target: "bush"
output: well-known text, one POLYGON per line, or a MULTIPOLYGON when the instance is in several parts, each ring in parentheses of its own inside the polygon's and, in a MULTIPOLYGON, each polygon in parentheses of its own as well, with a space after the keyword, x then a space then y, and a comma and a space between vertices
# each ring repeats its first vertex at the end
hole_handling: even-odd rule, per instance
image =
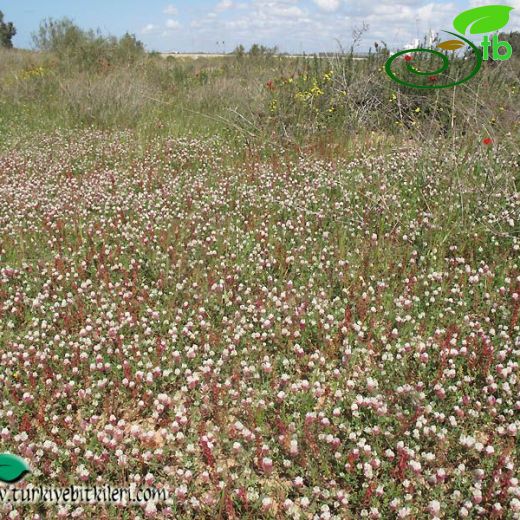
POLYGON ((52 19, 44 20, 40 25, 38 32, 33 34, 33 42, 38 49, 54 53, 65 67, 71 66, 82 71, 90 71, 94 69, 105 69, 115 64, 128 63, 134 62, 145 54, 143 44, 133 35, 127 33, 119 39, 113 36, 104 36, 98 31, 89 30, 85 31, 66 18, 57 21, 52 19))
POLYGON ((261 45, 254 43, 249 50, 248 54, 253 57, 269 57, 273 56, 278 53, 278 49, 276 46, 271 48, 261 45))
POLYGON ((12 39, 16 34, 16 30, 12 22, 6 23, 4 21, 4 15, 2 11, 0 11, 0 47, 13 48, 12 39))

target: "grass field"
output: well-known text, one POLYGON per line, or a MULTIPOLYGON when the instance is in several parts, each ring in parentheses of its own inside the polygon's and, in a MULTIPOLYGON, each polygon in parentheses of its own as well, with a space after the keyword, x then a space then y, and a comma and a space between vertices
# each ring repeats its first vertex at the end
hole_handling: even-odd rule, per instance
POLYGON ((5 51, 0 54, 0 346, 1 360, 0 451, 19 454, 33 470, 17 487, 87 485, 162 489, 170 499, 133 504, 30 505, 2 504, 2 518, 187 518, 402 519, 519 518, 520 184, 518 62, 489 66, 468 86, 431 94, 400 89, 382 73, 383 55, 355 63, 347 55, 329 59, 228 57, 191 60, 142 56, 133 61, 76 61, 49 53, 5 51))

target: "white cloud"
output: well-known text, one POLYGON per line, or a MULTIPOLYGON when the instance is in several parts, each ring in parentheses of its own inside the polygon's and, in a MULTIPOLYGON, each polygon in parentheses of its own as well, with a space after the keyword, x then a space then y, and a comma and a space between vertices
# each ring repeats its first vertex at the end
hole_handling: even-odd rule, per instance
POLYGON ((297 6, 298 0, 255 0, 251 5, 253 16, 259 16, 262 18, 266 18, 275 19, 279 17, 289 17, 298 18, 304 15, 305 12, 299 7, 297 6))
POLYGON ((165 24, 168 29, 178 29, 181 27, 180 23, 176 20, 172 19, 168 19, 165 24))
POLYGON ((228 10, 234 7, 234 2, 231 0, 221 0, 214 9, 218 12, 228 10))
MULTIPOLYGON (((373 46, 374 42, 384 40, 392 51, 400 48, 417 38, 421 39, 431 30, 439 33, 452 27, 453 18, 465 8, 453 0, 294 0, 211 0, 213 9, 202 15, 198 9, 186 8, 187 21, 180 26, 177 16, 166 16, 161 29, 145 28, 145 32, 150 31, 150 45, 163 29, 171 39, 170 45, 178 50, 203 50, 207 52, 218 51, 215 42, 225 40, 228 49, 241 43, 248 47, 255 42, 270 46, 278 45, 283 52, 313 52, 338 50, 338 40, 346 50, 351 46, 353 29, 362 27, 364 22, 370 27, 363 35, 358 47, 358 51, 364 51, 373 46), (225 12, 226 16, 216 16, 209 14, 225 12)), ((512 12, 511 21, 505 30, 514 30, 518 25, 520 8, 512 12)), ((497 0, 468 0, 468 7, 472 3, 495 2, 497 0)), ((503 0, 513 5, 520 7, 520 0, 503 0)), ((157 42, 161 47, 167 44, 157 42)))
POLYGON ((153 32, 157 29, 157 26, 153 24, 149 23, 151 24, 148 24, 141 29, 141 34, 149 34, 153 32))
POLYGON ((337 10, 340 6, 340 0, 313 0, 316 5, 321 9, 328 12, 333 12, 337 10))
POLYGON ((178 8, 171 4, 168 4, 163 11, 163 13, 172 16, 176 16, 178 13, 178 8))

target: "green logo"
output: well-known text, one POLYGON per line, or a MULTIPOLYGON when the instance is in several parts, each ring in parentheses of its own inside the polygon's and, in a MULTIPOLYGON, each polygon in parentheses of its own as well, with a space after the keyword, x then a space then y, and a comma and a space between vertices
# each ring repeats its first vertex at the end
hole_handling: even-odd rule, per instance
POLYGON ((30 472, 30 468, 24 460, 18 456, 7 453, 2 453, 0 456, 0 481, 6 483, 12 484, 21 480, 26 474, 30 472))
MULTIPOLYGON (((502 61, 508 60, 512 55, 512 46, 507 42, 498 40, 498 35, 494 35, 491 41, 486 34, 481 43, 482 50, 462 35, 448 31, 443 31, 457 38, 442 42, 436 46, 444 51, 455 51, 468 45, 474 55, 475 63, 462 79, 452 79, 446 74, 448 79, 445 83, 440 81, 439 75, 447 73, 450 67, 450 63, 447 54, 433 49, 417 48, 405 50, 395 53, 386 61, 385 66, 386 73, 395 81, 400 84, 408 87, 424 89, 437 89, 453 87, 469 80, 477 74, 481 67, 483 60, 489 60, 491 46, 493 60, 502 61), (431 60, 436 58, 441 60, 441 65, 434 70, 424 71, 418 70, 413 63, 413 53, 426 53, 431 60), (404 57, 404 67, 408 75, 407 79, 400 79, 393 70, 394 62, 402 56, 404 57), (422 84, 414 82, 412 74, 423 78, 422 84), (506 51, 500 53, 500 48, 506 51)), ((462 12, 453 21, 454 29, 465 35, 469 30, 469 34, 482 34, 497 31, 505 26, 509 21, 509 17, 512 7, 500 5, 487 5, 462 12)))

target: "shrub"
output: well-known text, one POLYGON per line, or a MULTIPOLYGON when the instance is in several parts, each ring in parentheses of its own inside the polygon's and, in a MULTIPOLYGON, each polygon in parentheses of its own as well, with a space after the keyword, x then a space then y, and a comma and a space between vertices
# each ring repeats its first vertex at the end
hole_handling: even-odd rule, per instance
POLYGON ((83 30, 66 17, 60 20, 47 19, 40 24, 39 31, 33 34, 33 42, 38 49, 56 54, 64 67, 74 67, 75 69, 91 71, 95 69, 105 69, 115 64, 134 62, 144 55, 144 46, 135 36, 127 33, 119 39, 113 36, 104 36, 99 31, 83 30))
POLYGON ((2 11, 0 11, 0 47, 13 48, 12 39, 16 34, 16 29, 12 22, 6 23, 4 21, 4 15, 2 11))

